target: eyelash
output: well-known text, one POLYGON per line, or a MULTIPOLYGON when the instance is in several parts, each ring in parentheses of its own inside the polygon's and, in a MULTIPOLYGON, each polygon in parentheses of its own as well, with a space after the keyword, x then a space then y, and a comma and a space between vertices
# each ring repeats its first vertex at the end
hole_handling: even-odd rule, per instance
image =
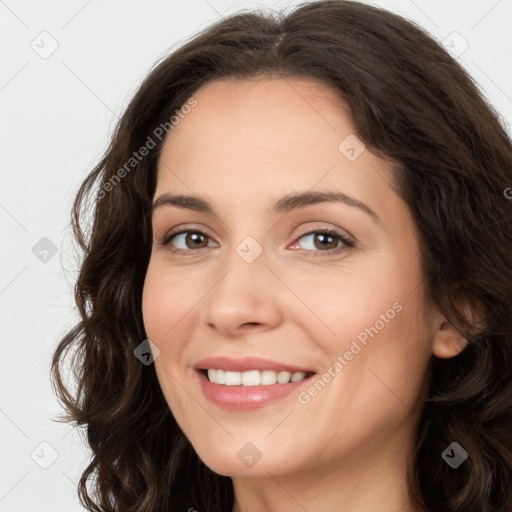
MULTIPOLYGON (((328 235, 342 242, 344 246, 325 251, 302 249, 297 249, 300 251, 304 251, 308 253, 313 252, 320 253, 321 257, 333 255, 354 247, 355 245, 354 241, 350 240, 337 230, 333 228, 326 228, 324 229, 310 230, 300 235, 296 240, 297 241, 306 236, 313 234, 321 234, 328 235)), ((168 246, 173 237, 185 233, 194 233, 199 234, 211 239, 205 232, 195 229, 184 229, 167 234, 162 240, 157 243, 161 246, 168 246)), ((174 254, 191 255, 196 254, 206 248, 192 249, 185 250, 183 249, 176 249, 168 248, 174 254)), ((317 257, 319 255, 315 253, 313 257, 317 257)))

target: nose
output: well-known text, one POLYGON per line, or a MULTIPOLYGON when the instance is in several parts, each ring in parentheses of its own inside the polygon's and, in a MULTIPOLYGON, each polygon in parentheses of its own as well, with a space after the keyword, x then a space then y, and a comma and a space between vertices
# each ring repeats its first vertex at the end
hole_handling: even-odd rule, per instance
POLYGON ((267 259, 264 252, 255 260, 251 262, 246 261, 234 249, 223 262, 219 277, 212 284, 210 290, 201 302, 202 308, 200 317, 202 323, 210 329, 216 330, 219 335, 226 338, 238 336, 250 329, 266 330, 278 327, 282 321, 283 313, 280 304, 280 295, 279 290, 282 285, 269 268, 267 259))

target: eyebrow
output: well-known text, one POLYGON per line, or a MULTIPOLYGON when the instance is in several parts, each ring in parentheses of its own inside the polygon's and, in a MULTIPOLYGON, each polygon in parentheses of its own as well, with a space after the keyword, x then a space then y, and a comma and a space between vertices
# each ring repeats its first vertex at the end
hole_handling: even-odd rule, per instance
MULTIPOLYGON (((308 192, 294 193, 286 195, 277 200, 269 211, 269 213, 274 214, 287 213, 293 210, 305 207, 311 205, 324 202, 340 202, 350 206, 358 208, 368 214, 376 223, 381 223, 378 215, 366 204, 351 196, 338 191, 323 191, 308 192)), ((198 196, 181 194, 175 195, 166 192, 160 195, 153 203, 150 212, 152 216, 154 211, 164 206, 174 206, 188 209, 203 213, 216 215, 213 206, 205 199, 198 196)))

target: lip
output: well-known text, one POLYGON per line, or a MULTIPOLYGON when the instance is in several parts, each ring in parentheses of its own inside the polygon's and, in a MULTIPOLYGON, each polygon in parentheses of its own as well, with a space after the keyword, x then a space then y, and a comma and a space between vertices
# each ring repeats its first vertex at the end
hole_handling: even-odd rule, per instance
POLYGON ((298 391, 301 387, 310 385, 311 380, 315 374, 300 381, 292 383, 268 385, 250 386, 229 386, 217 384, 210 382, 202 369, 195 368, 195 373, 199 381, 200 386, 205 397, 211 402, 220 408, 232 411, 244 412, 262 408, 279 400, 283 400, 298 391))
POLYGON ((316 373, 312 368, 304 368, 263 358, 255 357, 246 357, 241 359, 237 359, 226 356, 215 356, 202 359, 194 365, 194 369, 198 370, 211 369, 220 369, 228 371, 232 371, 243 372, 253 370, 272 370, 277 372, 282 371, 288 371, 292 373, 300 372, 307 373, 316 373))

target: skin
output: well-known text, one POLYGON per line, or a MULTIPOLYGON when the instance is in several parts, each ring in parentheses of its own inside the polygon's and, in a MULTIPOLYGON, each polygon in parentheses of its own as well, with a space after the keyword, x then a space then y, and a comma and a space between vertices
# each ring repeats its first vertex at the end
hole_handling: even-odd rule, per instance
POLYGON ((155 371, 167 402, 177 422, 205 464, 215 472, 233 477, 236 499, 234 511, 283 511, 412 512, 407 494, 405 472, 418 416, 425 397, 428 364, 431 357, 454 357, 466 344, 446 318, 425 302, 417 235, 409 209, 391 187, 392 166, 366 149, 352 162, 337 147, 355 129, 334 90, 320 83, 302 78, 260 77, 248 80, 223 79, 211 82, 193 94, 198 103, 169 133, 160 157, 155 199, 165 192, 202 196, 214 205, 214 215, 168 205, 155 210, 152 218, 154 245, 145 280, 142 308, 146 333, 161 352, 155 360, 155 371), (353 357, 307 405, 299 402, 295 393, 263 408, 247 412, 222 410, 204 398, 192 368, 198 360, 211 355, 259 356, 315 369, 320 376, 346 351, 361 332, 373 325, 397 302, 403 307, 353 357), (368 205, 378 216, 378 222, 361 209, 339 202, 321 202, 282 214, 270 214, 270 206, 285 193, 308 191, 341 191, 368 205), (305 232, 333 227, 356 242, 353 249, 334 239, 326 247, 305 232), (264 251, 253 263, 247 263, 235 250, 248 235, 254 238, 264 251), (158 244, 174 227, 204 231, 207 236, 195 241, 178 234, 166 247, 158 244), (263 455, 255 465, 247 468, 236 455, 247 442, 253 443, 263 455), (328 249, 346 247, 336 254, 325 254, 328 249), (172 254, 172 246, 190 253, 172 254))

